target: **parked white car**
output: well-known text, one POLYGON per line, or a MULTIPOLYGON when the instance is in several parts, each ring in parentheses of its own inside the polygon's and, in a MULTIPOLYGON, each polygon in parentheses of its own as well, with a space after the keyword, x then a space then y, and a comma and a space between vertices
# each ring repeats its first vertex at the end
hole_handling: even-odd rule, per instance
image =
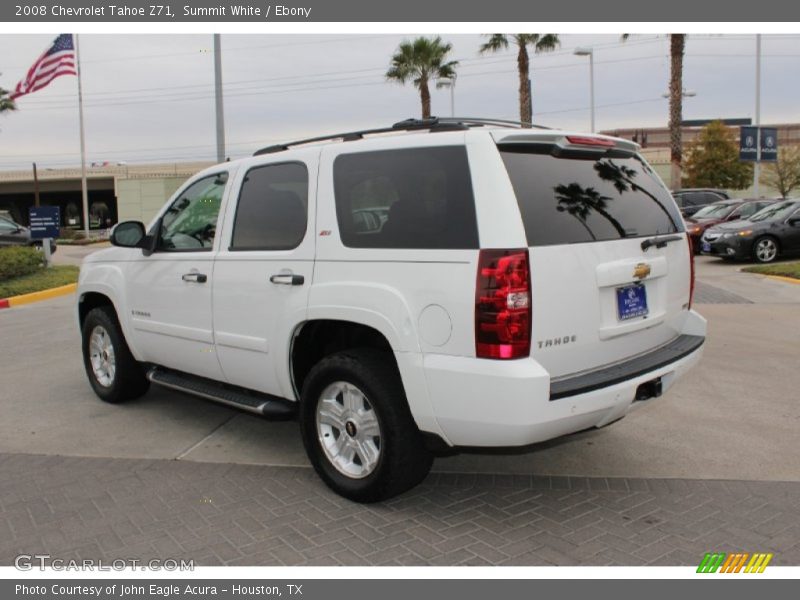
POLYGON ((88 256, 81 270, 77 305, 87 376, 98 397, 112 403, 143 395, 151 382, 274 418, 298 416, 308 457, 323 480, 338 493, 357 501, 379 501, 409 489, 426 477, 436 451, 466 447, 516 447, 607 424, 664 392, 700 359, 707 323, 691 308, 694 277, 693 255, 678 208, 663 183, 628 140, 542 129, 523 129, 488 120, 433 119, 265 148, 252 157, 215 166, 194 176, 174 195, 152 223, 123 222, 111 233, 114 247, 88 256))

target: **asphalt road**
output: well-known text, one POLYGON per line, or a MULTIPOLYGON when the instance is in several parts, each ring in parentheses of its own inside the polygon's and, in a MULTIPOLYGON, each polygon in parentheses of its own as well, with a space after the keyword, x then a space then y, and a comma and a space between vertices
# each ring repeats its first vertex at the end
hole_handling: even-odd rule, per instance
MULTIPOLYGON (((800 481, 800 444, 796 443, 800 419, 798 356, 800 352, 800 286, 738 272, 739 266, 701 257, 698 261, 698 300, 697 308, 709 321, 709 335, 703 362, 666 395, 608 428, 570 436, 514 455, 466 454, 436 460, 435 472, 616 477, 777 480, 800 481)), ((273 423, 192 397, 154 387, 140 400, 120 406, 105 405, 92 394, 83 371, 78 333, 73 314, 74 296, 0 311, 0 453, 24 453, 68 456, 155 459, 307 467, 296 423, 273 423)), ((76 260, 93 249, 63 247, 57 255, 61 261, 76 260)))

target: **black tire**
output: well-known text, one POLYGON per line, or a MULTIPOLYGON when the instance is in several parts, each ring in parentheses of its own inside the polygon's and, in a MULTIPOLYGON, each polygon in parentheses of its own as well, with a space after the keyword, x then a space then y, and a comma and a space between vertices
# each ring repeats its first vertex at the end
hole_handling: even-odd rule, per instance
POLYGON ((429 473, 433 459, 425 444, 409 410, 400 376, 392 357, 374 350, 356 349, 334 354, 323 359, 309 373, 304 383, 301 396, 300 425, 305 449, 314 468, 323 481, 335 492, 351 500, 364 503, 381 501, 405 492, 420 483, 429 473), (340 471, 331 461, 323 448, 317 426, 317 407, 326 388, 336 382, 344 382, 357 388, 372 407, 380 428, 380 452, 373 470, 362 478, 351 477, 340 471))
POLYGON ((777 239, 769 235, 765 235, 758 238, 754 241, 752 249, 752 256, 754 261, 763 264, 772 263, 780 254, 780 246, 777 239))
POLYGON ((92 309, 87 315, 84 321, 82 331, 82 347, 85 370, 90 383, 97 396, 105 402, 118 403, 137 398, 146 393, 149 388, 149 383, 140 364, 135 360, 125 340, 114 309, 106 306, 92 309), (113 350, 115 369, 110 381, 103 383, 99 380, 92 366, 90 348, 91 337, 97 328, 101 328, 105 332, 113 350))

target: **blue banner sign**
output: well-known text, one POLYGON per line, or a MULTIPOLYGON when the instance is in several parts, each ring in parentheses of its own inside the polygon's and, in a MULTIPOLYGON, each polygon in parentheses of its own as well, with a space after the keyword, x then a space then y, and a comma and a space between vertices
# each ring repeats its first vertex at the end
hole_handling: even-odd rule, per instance
POLYGON ((778 145, 777 128, 761 128, 761 161, 777 161, 778 155, 778 145))
MULTIPOLYGON (((759 160, 758 152, 759 144, 758 138, 759 128, 744 126, 740 128, 740 160, 745 161, 755 161, 759 160)), ((761 136, 760 141, 760 161, 776 161, 778 154, 778 140, 776 128, 767 128, 761 127, 760 132, 761 136)))
POLYGON ((31 207, 29 210, 29 226, 32 239, 58 238, 60 230, 60 208, 56 206, 41 206, 39 207, 31 207))
POLYGON ((757 161, 758 147, 757 137, 758 127, 748 127, 744 126, 740 128, 740 160, 745 161, 757 161))

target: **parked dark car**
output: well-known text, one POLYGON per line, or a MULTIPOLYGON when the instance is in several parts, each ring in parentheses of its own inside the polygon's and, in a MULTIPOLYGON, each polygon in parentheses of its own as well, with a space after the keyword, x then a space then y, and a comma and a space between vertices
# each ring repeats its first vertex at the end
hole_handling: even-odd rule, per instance
POLYGON ((730 198, 730 194, 725 190, 705 188, 689 188, 671 192, 684 217, 691 216, 704 206, 726 200, 730 198))
MULTIPOLYGON (((0 247, 9 246, 30 246, 42 249, 42 244, 41 240, 33 240, 29 229, 5 217, 0 217, 0 247)), ((50 245, 51 253, 56 252, 56 245, 55 240, 51 240, 50 245)))
POLYGON ((702 237, 702 253, 730 259, 751 259, 761 263, 768 263, 783 255, 800 254, 800 200, 795 199, 777 202, 768 206, 745 220, 719 224, 706 230, 702 237))
POLYGON ((776 199, 762 199, 735 199, 723 201, 705 206, 699 210, 691 217, 685 220, 687 231, 691 239, 693 248, 697 255, 701 252, 701 237, 708 228, 723 222, 730 222, 748 218, 776 201, 776 199))

